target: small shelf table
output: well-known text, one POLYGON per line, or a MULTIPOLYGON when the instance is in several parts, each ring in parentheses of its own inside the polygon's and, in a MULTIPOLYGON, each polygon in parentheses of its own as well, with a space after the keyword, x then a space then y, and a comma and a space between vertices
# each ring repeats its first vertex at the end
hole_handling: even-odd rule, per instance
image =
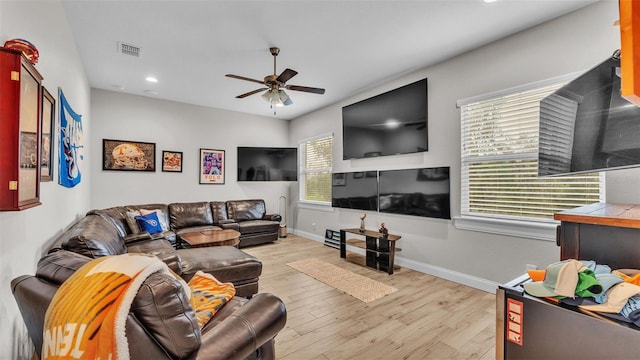
POLYGON ((402 236, 389 234, 385 235, 376 231, 366 230, 362 233, 359 228, 340 229, 340 257, 347 259, 347 254, 346 245, 348 244, 365 249, 365 266, 387 272, 389 274, 393 274, 395 253, 397 250, 395 244, 402 236), (346 239, 347 233, 364 237, 364 239, 358 238, 346 239))

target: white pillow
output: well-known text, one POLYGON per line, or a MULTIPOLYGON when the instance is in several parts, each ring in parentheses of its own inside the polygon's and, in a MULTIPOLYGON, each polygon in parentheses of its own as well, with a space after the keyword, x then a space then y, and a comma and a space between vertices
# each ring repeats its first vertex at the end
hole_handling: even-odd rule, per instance
POLYGON ((163 231, 168 231, 169 227, 167 222, 166 217, 163 211, 159 209, 152 210, 144 209, 140 209, 140 211, 139 211, 141 215, 147 215, 151 213, 155 212, 160 222, 163 231))
POLYGON ((143 215, 138 211, 136 210, 132 211, 130 211, 126 212, 126 220, 132 234, 137 234, 141 232, 138 224, 135 218, 137 216, 143 215))

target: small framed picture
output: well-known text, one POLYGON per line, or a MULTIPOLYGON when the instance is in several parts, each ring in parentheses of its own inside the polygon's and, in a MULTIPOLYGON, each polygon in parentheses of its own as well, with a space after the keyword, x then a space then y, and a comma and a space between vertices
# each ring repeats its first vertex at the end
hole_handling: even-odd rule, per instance
POLYGON ((200 148, 199 179, 199 184, 225 184, 225 150, 220 150, 204 149, 200 148))
POLYGON ((346 184, 346 173, 334 173, 332 176, 332 186, 345 186, 346 184))
POLYGON ((41 130, 42 134, 41 143, 41 161, 40 165, 41 169, 41 181, 52 181, 53 175, 53 166, 52 162, 53 156, 53 137, 55 126, 55 99, 46 88, 43 87, 43 92, 41 116, 41 130))
POLYGON ((175 151, 170 151, 162 150, 162 172, 182 172, 182 165, 183 153, 175 151))

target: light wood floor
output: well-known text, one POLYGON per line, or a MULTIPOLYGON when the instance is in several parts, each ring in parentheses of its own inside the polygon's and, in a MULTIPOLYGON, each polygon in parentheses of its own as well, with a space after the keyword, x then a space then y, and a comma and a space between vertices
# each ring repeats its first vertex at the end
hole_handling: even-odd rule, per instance
POLYGON ((339 257, 339 250, 328 247, 318 242, 292 235, 270 244, 242 249, 263 261, 263 272, 260 278, 260 292, 274 293, 285 302, 288 314, 287 326, 276 336, 276 353, 279 360, 406 359, 495 359, 495 295, 405 268, 398 269, 391 275, 348 262, 339 257), (397 288, 397 292, 369 303, 362 302, 289 267, 286 263, 313 257, 331 263, 397 288))

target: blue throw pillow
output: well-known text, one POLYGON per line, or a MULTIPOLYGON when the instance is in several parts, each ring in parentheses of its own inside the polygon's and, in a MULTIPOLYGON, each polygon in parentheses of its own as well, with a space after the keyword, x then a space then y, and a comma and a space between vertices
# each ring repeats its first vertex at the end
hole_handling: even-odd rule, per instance
POLYGON ((134 216, 142 232, 148 232, 149 234, 153 234, 158 233, 163 231, 160 222, 158 218, 157 213, 153 212, 146 215, 134 216))

